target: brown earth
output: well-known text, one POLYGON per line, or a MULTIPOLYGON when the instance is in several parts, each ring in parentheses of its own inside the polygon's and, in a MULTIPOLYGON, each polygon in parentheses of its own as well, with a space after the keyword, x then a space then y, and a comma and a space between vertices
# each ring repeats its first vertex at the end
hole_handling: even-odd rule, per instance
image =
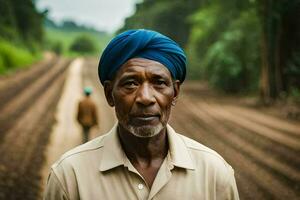
POLYGON ((52 55, 48 55, 45 60, 36 64, 27 70, 20 71, 14 75, 6 77, 1 77, 0 82, 1 99, 0 108, 0 156, 0 199, 10 200, 11 199, 37 199, 40 188, 40 182, 41 178, 38 172, 43 164, 44 156, 44 150, 47 144, 49 135, 54 119, 54 111, 61 92, 61 86, 63 85, 65 74, 69 61, 64 59, 57 58, 52 55))
MULTIPOLYGON (((266 109, 262 107, 252 106, 241 98, 224 96, 215 94, 203 84, 198 82, 187 82, 183 84, 180 98, 172 113, 170 123, 178 132, 188 136, 213 149, 223 156, 228 163, 235 169, 235 174, 241 199, 281 199, 296 200, 300 195, 300 126, 299 121, 286 119, 285 114, 276 108, 269 107, 266 109)), ((42 163, 46 163, 48 170, 49 164, 45 158, 43 152, 49 157, 49 151, 46 151, 46 145, 49 139, 51 125, 53 121, 55 108, 59 94, 62 90, 63 78, 65 73, 56 73, 55 69, 59 68, 51 67, 53 72, 47 71, 48 76, 42 75, 32 75, 33 81, 17 87, 22 89, 9 88, 15 93, 8 99, 0 103, 0 140, 0 199, 39 199, 39 192, 47 173, 41 173, 42 163), (52 81, 51 76, 57 77, 52 81)), ((93 98, 97 101, 100 117, 100 130, 93 130, 92 138, 107 131, 115 121, 112 109, 107 106, 97 76, 97 59, 84 59, 82 66, 82 86, 92 86, 94 90, 93 98)), ((64 151, 68 150, 65 146, 60 149, 59 140, 53 138, 49 144, 48 149, 54 146, 59 149, 55 155, 51 155, 55 161, 64 151)), ((0 77, 0 94, 12 84, 5 84, 0 77)), ((57 59, 55 66, 66 66, 62 59, 57 59)), ((62 109, 58 112, 68 112, 62 109)))
POLYGON ((300 159, 299 155, 300 145, 300 128, 299 124, 284 120, 248 107, 240 105, 235 105, 235 101, 224 103, 224 100, 204 95, 200 96, 194 93, 188 92, 191 85, 187 84, 183 87, 183 94, 174 111, 171 123, 178 131, 186 135, 215 150, 224 157, 227 162, 230 163, 235 170, 235 174, 241 199, 298 199, 300 192, 300 159))

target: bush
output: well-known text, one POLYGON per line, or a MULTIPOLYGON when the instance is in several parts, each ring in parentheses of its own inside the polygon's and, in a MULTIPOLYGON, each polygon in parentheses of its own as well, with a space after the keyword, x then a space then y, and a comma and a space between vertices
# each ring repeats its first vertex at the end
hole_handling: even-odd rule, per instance
POLYGON ((70 51, 72 51, 80 53, 91 53, 96 51, 96 48, 94 44, 93 40, 88 37, 83 35, 84 36, 80 36, 72 43, 70 47, 70 51))
POLYGON ((61 55, 63 51, 63 46, 61 42, 57 42, 53 44, 51 50, 57 54, 57 55, 61 55))
POLYGON ((22 68, 27 66, 31 64, 36 61, 39 57, 39 55, 33 54, 30 51, 3 40, 0 40, 0 74, 3 74, 18 68, 22 68))

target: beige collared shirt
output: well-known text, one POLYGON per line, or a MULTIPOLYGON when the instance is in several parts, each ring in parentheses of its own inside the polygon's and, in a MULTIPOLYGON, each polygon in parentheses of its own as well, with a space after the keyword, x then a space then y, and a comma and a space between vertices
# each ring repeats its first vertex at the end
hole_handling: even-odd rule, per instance
POLYGON ((176 133, 168 124, 167 129, 169 144, 169 151, 167 156, 161 166, 151 188, 149 188, 143 178, 129 161, 121 147, 117 133, 116 124, 110 132, 72 150, 63 155, 62 158, 53 165, 49 177, 45 194, 45 200, 97 200, 101 199, 106 200, 166 200, 170 199, 175 200, 191 200, 195 199, 202 200, 235 200, 239 198, 233 171, 230 165, 226 163, 222 157, 214 151, 195 141, 176 133))

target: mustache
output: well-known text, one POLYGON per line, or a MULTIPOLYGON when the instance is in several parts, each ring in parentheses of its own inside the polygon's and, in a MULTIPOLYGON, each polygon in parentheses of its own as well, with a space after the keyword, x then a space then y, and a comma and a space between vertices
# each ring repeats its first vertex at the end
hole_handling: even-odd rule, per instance
POLYGON ((153 111, 155 110, 150 111, 150 110, 148 111, 142 110, 140 111, 135 111, 130 113, 129 115, 132 117, 150 117, 155 116, 159 116, 162 114, 158 111, 153 111))
POLYGON ((160 114, 158 113, 133 113, 135 114, 130 114, 131 117, 147 117, 160 116, 160 114))
POLYGON ((162 115, 161 110, 158 106, 144 107, 133 106, 129 114, 130 117, 145 117, 160 116, 162 115))

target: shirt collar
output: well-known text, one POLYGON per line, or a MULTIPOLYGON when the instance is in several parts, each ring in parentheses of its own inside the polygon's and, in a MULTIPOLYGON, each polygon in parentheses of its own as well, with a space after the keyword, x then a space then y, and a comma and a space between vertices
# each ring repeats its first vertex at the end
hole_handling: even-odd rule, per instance
POLYGON ((173 128, 169 125, 167 125, 167 130, 169 146, 169 152, 171 161, 174 166, 187 169, 195 169, 194 163, 186 145, 181 136, 175 132, 173 128))
POLYGON ((117 122, 105 137, 103 143, 103 152, 100 165, 99 168, 100 171, 106 171, 121 165, 124 165, 126 156, 123 150, 122 149, 121 144, 118 137, 117 130, 117 124, 118 126, 117 122))
MULTIPOLYGON (((103 152, 101 162, 99 168, 100 171, 106 171, 111 169, 122 165, 128 167, 127 157, 122 148, 117 132, 117 122, 106 136, 105 136, 103 144, 103 152)), ((174 130, 170 125, 167 125, 167 130, 169 146, 169 152, 171 164, 177 167, 188 169, 195 169, 191 156, 183 140, 174 130)))

